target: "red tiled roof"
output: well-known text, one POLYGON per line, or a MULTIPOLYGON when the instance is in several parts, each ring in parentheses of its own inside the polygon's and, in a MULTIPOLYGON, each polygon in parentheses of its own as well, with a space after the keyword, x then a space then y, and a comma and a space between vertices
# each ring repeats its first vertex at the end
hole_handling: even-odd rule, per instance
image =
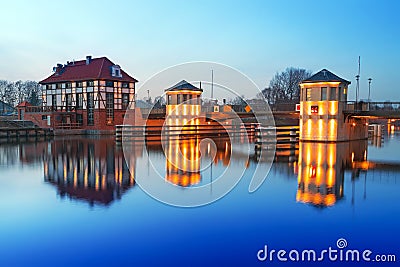
POLYGON ((33 105, 28 102, 28 101, 24 101, 20 103, 16 106, 19 107, 26 107, 31 106, 33 105))
POLYGON ((132 82, 138 82, 137 80, 129 75, 121 69, 121 73, 122 77, 115 77, 111 75, 111 67, 115 65, 115 64, 105 57, 101 57, 99 58, 93 58, 87 66, 86 64, 86 60, 74 61, 76 62, 65 65, 61 68, 57 68, 57 71, 47 78, 41 81, 40 80, 40 84, 44 84, 58 82, 79 81, 95 79, 101 79, 117 81, 132 82))

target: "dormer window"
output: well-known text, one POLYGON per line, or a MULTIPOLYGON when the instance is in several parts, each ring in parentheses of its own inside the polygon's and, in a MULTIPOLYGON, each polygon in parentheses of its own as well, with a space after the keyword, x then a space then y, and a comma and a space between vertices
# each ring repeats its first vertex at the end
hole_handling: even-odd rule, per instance
POLYGON ((119 65, 115 65, 111 67, 111 75, 114 77, 122 77, 121 72, 120 66, 119 65))

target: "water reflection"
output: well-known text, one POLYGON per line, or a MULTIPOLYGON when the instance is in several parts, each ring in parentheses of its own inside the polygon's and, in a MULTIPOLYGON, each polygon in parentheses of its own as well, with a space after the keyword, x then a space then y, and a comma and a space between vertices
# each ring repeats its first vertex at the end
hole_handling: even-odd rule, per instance
MULTIPOLYGON (((113 139, 88 139, 64 140, 55 140, 48 145, 44 160, 44 180, 47 182, 56 186, 61 197, 67 196, 73 199, 85 200, 91 204, 100 204, 107 205, 116 199, 120 199, 122 194, 135 185, 135 162, 131 162, 131 170, 129 170, 123 156, 122 148, 116 147, 113 139)), ((141 148, 139 145, 136 152, 141 153, 141 148)))
POLYGON ((338 201, 343 198, 344 173, 346 168, 352 168, 355 162, 365 162, 367 153, 367 142, 362 142, 328 143, 306 142, 300 142, 299 147, 298 174, 298 188, 296 197, 297 201, 312 204, 318 207, 325 207, 334 205, 338 201))
POLYGON ((212 169, 216 167, 226 168, 229 164, 231 159, 231 142, 226 138, 195 138, 179 139, 171 137, 171 138, 162 141, 152 141, 146 143, 146 147, 149 153, 149 158, 155 158, 161 155, 165 158, 165 180, 178 186, 184 187, 200 185, 209 181, 210 180, 204 181, 203 176, 205 176, 212 179, 212 169))

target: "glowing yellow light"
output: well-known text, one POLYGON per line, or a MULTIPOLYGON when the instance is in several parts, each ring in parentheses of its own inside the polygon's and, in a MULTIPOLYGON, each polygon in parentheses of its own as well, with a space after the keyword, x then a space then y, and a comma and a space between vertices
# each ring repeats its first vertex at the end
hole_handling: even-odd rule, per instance
POLYGON ((355 156, 353 151, 351 157, 351 162, 354 162, 354 158, 355 156))
POLYGON ((336 101, 330 101, 330 107, 329 114, 332 115, 337 115, 338 109, 338 102, 336 101))
POLYGON ((323 120, 321 119, 318 120, 318 125, 319 137, 322 138, 323 128, 323 120))
POLYGON ((311 83, 302 83, 300 84, 301 88, 305 87, 309 88, 314 87, 327 87, 331 86, 338 85, 341 83, 339 82, 315 82, 311 83))

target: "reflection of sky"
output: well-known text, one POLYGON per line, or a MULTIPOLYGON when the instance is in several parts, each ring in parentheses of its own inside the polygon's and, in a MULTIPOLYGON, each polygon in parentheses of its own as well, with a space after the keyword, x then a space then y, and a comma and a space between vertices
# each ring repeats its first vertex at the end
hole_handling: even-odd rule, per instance
MULTIPOLYGON (((278 163, 274 165, 265 183, 252 195, 247 190, 255 163, 250 163, 244 177, 235 189, 219 201, 203 207, 186 209, 172 207, 155 201, 136 186, 123 195, 121 200, 108 207, 91 207, 84 203, 67 199, 60 199, 55 193, 55 188, 43 181, 43 167, 19 169, 19 166, 12 165, 6 170, 1 169, 0 182, 0 266, 21 265, 86 265, 113 266, 122 264, 140 266, 158 265, 206 266, 236 265, 248 266, 256 264, 256 252, 266 244, 272 249, 324 249, 330 246, 335 247, 336 240, 341 237, 346 238, 350 248, 370 249, 376 252, 400 254, 397 240, 399 236, 399 192, 398 173, 381 173, 377 171, 367 173, 367 194, 364 200, 364 172, 354 182, 354 205, 352 205, 353 187, 350 170, 345 172, 344 199, 330 208, 322 209, 296 202, 297 176, 286 163, 278 163), (383 181, 379 176, 387 177, 383 181)), ((160 171, 164 172, 165 164, 162 157, 154 154, 154 158, 161 166, 160 171)), ((147 166, 142 162, 136 170, 145 175, 147 166)), ((239 160, 233 165, 241 166, 239 160)))
POLYGON ((395 135, 393 135, 385 138, 382 143, 382 147, 380 147, 370 146, 368 152, 368 159, 372 161, 376 160, 377 161, 389 161, 396 162, 400 163, 400 158, 399 154, 400 150, 400 136, 398 133, 395 135))

